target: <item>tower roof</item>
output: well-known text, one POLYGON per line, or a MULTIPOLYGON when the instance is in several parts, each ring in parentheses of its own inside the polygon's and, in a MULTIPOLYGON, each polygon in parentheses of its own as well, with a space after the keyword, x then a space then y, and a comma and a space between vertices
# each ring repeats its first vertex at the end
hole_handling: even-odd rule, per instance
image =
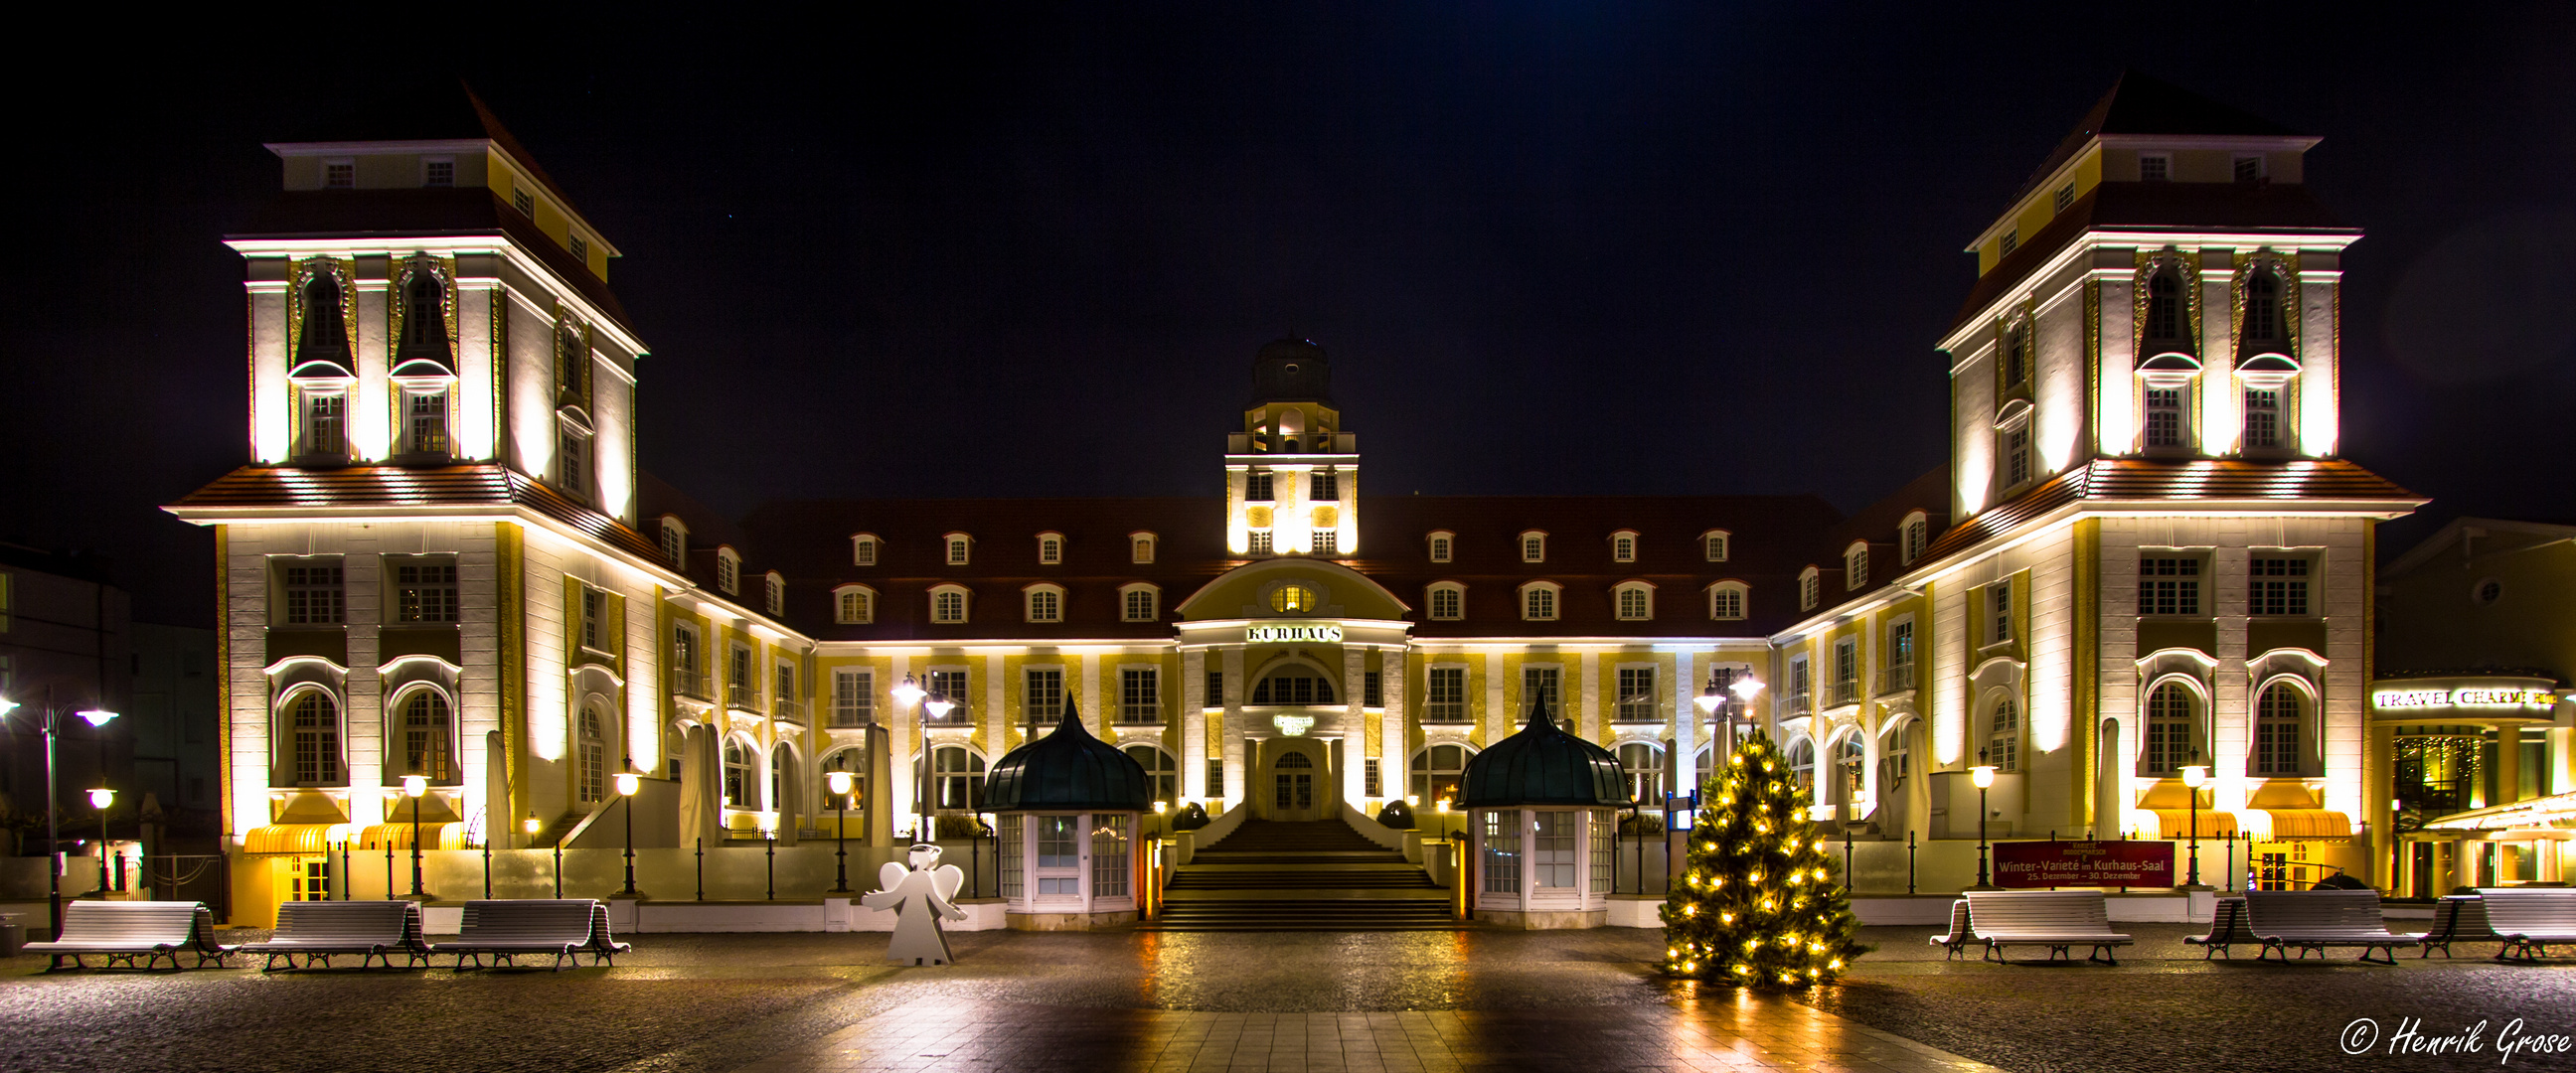
POLYGON ((1462 808, 1538 806, 1623 807, 1630 803, 1618 759, 1606 749, 1556 726, 1543 701, 1534 705, 1526 727, 1487 748, 1469 761, 1461 776, 1462 808))
POLYGON ((2016 199, 2035 187, 2097 136, 2123 134, 2218 137, 2297 137, 2296 131, 2131 68, 2123 72, 2015 194, 2016 199))
POLYGON ((272 149, 288 145, 479 140, 489 140, 523 167, 559 200, 569 205, 571 199, 504 125, 471 86, 460 80, 439 79, 401 86, 353 112, 321 122, 292 139, 269 144, 272 149))
POLYGON ((1061 722, 1051 734, 1016 747, 993 764, 987 775, 985 809, 996 812, 1056 811, 1061 812, 1141 812, 1152 808, 1152 787, 1140 763, 1090 734, 1081 722, 1076 706, 1068 699, 1061 722))
POLYGON ((1307 402, 1333 405, 1328 357, 1324 349, 1311 341, 1293 338, 1283 338, 1264 345, 1257 353, 1253 373, 1253 390, 1248 407, 1281 402, 1307 402))

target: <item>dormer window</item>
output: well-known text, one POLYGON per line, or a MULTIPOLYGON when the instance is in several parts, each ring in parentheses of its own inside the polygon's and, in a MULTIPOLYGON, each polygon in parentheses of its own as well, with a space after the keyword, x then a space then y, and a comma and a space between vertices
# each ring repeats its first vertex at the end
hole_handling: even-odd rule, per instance
POLYGON ((1800 608, 1801 612, 1812 612, 1821 604, 1821 574, 1817 567, 1809 566, 1799 576, 1800 608))
POLYGON ((1463 618, 1463 600, 1464 586, 1454 582, 1441 582, 1429 586, 1427 590, 1427 618, 1436 621, 1455 621, 1463 618))
POLYGON ((1522 562, 1535 564, 1545 562, 1545 549, 1546 533, 1539 531, 1527 531, 1520 535, 1520 557, 1522 562))
POLYGON ((1062 563, 1064 542, 1063 537, 1055 533, 1043 533, 1038 536, 1038 562, 1043 565, 1057 565, 1062 563))
POLYGON ((1157 538, 1152 532, 1137 532, 1130 535, 1131 553, 1131 562, 1137 564, 1151 564, 1155 562, 1157 538))
POLYGON ((1711 620, 1722 621, 1742 620, 1747 617, 1748 588, 1742 582, 1726 581, 1709 586, 1709 612, 1711 620))
POLYGON ((686 553, 686 528, 677 518, 666 516, 661 520, 660 533, 660 549, 665 559, 675 567, 684 566, 686 553))
POLYGON ((944 563, 953 566, 971 565, 971 536, 963 533, 950 533, 943 536, 943 543, 945 551, 944 563))
POLYGON ((567 244, 570 251, 575 258, 586 263, 588 259, 588 249, 587 244, 583 237, 577 234, 569 235, 567 244))
POLYGON ((1122 622, 1154 622, 1159 616, 1159 588, 1150 584, 1136 583, 1121 587, 1122 622))
POLYGON ((1711 530, 1701 535, 1705 562, 1724 562, 1728 560, 1730 551, 1731 534, 1722 530, 1711 530))
POLYGON ((845 585, 835 590, 836 621, 841 624, 872 624, 875 599, 875 590, 863 585, 845 585))
POLYGON ((878 564, 880 552, 880 541, 875 535, 862 533, 853 535, 852 539, 853 555, 853 564, 857 566, 872 567, 878 564))
POLYGON ((1552 621, 1558 618, 1558 599, 1561 587, 1551 582, 1531 582, 1521 587, 1521 598, 1524 621, 1552 621))
POLYGON ((1637 533, 1623 530, 1613 533, 1611 539, 1611 549, 1614 563, 1632 563, 1636 561, 1637 551, 1637 533))
POLYGON ((935 586, 930 591, 930 611, 932 624, 965 624, 968 620, 968 590, 961 586, 951 584, 935 586))
POLYGON ((1447 531, 1435 531, 1428 535, 1428 547, 1429 561, 1436 563, 1447 563, 1453 560, 1454 534, 1447 531))
POLYGON ((1654 586, 1644 581, 1626 581, 1614 587, 1614 600, 1617 619, 1623 621, 1645 621, 1653 619, 1653 596, 1654 586))
POLYGON ((2054 196, 2053 211, 2057 213, 2062 213, 2068 209, 2075 197, 2075 186, 2072 182, 2058 189, 2054 196))
POLYGON ((1856 542, 1845 551, 1846 591, 1858 591, 1867 587, 1870 578, 1869 553, 1866 543, 1856 542))
POLYGON ((2143 153, 2138 157, 2140 182, 2165 182, 2171 179, 2171 157, 2169 153, 2143 153))
POLYGON ((2017 229, 2006 231, 1999 240, 1999 255, 2008 256, 2016 250, 2018 245, 2018 236, 2017 229))
POLYGON ((1900 565, 1910 565, 1922 557, 1928 549, 1929 536, 1928 527, 1928 516, 1921 510, 1909 514, 1900 525, 1900 565))
POLYGON ((739 588, 740 558, 737 552, 729 547, 719 547, 717 558, 717 582, 719 590, 728 595, 738 594, 739 588))
POLYGON ((1030 623, 1046 624, 1059 623, 1063 620, 1064 591, 1061 587, 1049 584, 1031 585, 1024 590, 1024 619, 1030 623))
POLYGON ((535 214, 536 204, 533 192, 523 187, 516 187, 513 191, 512 202, 513 208, 523 216, 533 218, 535 214))
POLYGON ((775 571, 770 571, 764 579, 765 611, 773 618, 782 616, 785 599, 785 585, 782 575, 775 571))

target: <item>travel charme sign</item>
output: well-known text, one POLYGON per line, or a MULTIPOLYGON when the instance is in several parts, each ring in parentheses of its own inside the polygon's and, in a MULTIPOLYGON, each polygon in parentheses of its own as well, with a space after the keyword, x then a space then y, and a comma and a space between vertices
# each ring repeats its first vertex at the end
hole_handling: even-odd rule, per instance
POLYGON ((2499 714, 2517 713, 2546 717, 2558 700, 2557 694, 2546 681, 2524 678, 2462 678, 2384 680, 2375 684, 2370 694, 2372 710, 2386 715, 2412 717, 2449 712, 2499 714))
POLYGON ((1263 623, 1246 627, 1245 642, 1249 644, 1303 643, 1338 644, 1345 638, 1341 626, 1326 623, 1263 623))

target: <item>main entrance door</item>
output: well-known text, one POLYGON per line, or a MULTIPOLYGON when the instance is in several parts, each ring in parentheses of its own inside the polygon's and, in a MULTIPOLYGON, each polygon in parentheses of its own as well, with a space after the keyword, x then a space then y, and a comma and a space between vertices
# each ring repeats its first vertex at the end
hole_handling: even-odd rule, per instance
POLYGON ((1274 793, 1270 818, 1285 821, 1308 821, 1316 819, 1315 784, 1315 769, 1313 761, 1304 752, 1284 752, 1273 766, 1274 793))

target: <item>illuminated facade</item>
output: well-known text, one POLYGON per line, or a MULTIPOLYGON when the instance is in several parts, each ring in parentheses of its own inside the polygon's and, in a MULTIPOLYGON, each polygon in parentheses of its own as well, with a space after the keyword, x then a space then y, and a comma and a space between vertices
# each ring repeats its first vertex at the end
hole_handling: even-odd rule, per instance
POLYGON ((270 225, 229 241, 249 265, 252 463, 170 508, 219 532, 227 629, 228 830, 253 860, 237 881, 247 902, 288 897, 325 839, 406 840, 387 803, 403 774, 428 775, 442 844, 602 845, 610 774, 643 771, 637 841, 660 847, 829 831, 823 776, 845 769, 864 787, 849 833, 883 847, 930 813, 952 828, 979 812, 985 766, 1075 705, 1092 733, 1140 760, 1162 799, 1276 819, 1364 819, 1390 798, 1450 799, 1464 762, 1544 699, 1569 730, 1614 752, 1635 796, 1688 795, 1732 717, 1770 722, 1818 785, 1818 810, 1897 853, 1910 832, 1962 853, 1974 823, 1953 802, 1979 755, 2007 772, 1994 797, 2005 831, 2151 835, 2183 807, 2174 768, 2207 763, 2217 774, 2209 821, 2285 838, 2361 818, 2370 526, 2417 501, 2335 455, 2336 258, 2358 233, 2327 221, 2298 185, 2302 139, 2167 88, 2130 82, 2107 99, 1979 245, 1980 282, 1952 333, 1954 462, 1848 519, 1812 497, 1369 497, 1321 348, 1289 339, 1260 348, 1242 423, 1210 461, 1221 498, 785 501, 736 520, 713 516, 636 470, 631 398, 643 349, 605 283, 613 252, 477 102, 429 139, 280 144, 287 185, 270 225), (1709 714, 1693 702, 1708 683, 1752 674, 1770 691, 1709 714))

